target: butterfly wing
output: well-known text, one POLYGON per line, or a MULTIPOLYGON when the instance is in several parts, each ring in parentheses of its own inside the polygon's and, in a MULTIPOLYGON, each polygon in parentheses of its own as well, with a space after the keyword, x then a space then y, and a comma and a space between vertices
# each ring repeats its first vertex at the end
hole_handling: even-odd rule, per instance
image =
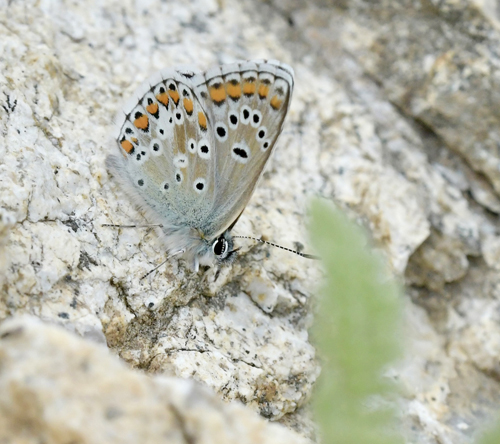
POLYGON ((208 129, 208 117, 193 91, 190 79, 194 73, 176 70, 165 70, 152 77, 136 91, 129 104, 124 107, 122 116, 118 118, 118 130, 115 135, 123 156, 108 156, 107 163, 130 196, 135 197, 136 203, 162 224, 166 243, 170 251, 189 248, 190 240, 195 245, 200 236, 193 235, 192 230, 198 228, 201 221, 207 220, 212 211, 216 193, 215 171, 216 167, 213 135, 208 129))
POLYGON ((293 72, 292 68, 277 61, 255 61, 219 66, 193 77, 192 81, 195 92, 206 111, 215 144, 215 192, 212 211, 203 229, 208 238, 215 238, 233 225, 246 206, 270 156, 280 133, 290 104, 293 87, 293 72))
POLYGON ((170 252, 182 250, 191 258, 195 269, 200 258, 211 254, 209 243, 233 225, 248 203, 281 131, 290 102, 293 85, 293 69, 276 61, 255 61, 220 66, 202 73, 179 69, 161 71, 142 85, 124 108, 118 124, 116 137, 122 156, 108 156, 107 164, 136 203, 163 226, 164 240, 170 252))

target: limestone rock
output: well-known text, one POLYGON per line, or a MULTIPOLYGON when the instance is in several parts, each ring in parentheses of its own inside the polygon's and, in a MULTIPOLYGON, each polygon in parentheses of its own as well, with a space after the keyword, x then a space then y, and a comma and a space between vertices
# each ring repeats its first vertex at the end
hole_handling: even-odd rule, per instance
POLYGON ((410 304, 407 312, 408 336, 408 356, 396 373, 408 390, 401 412, 409 442, 430 443, 469 443, 485 419, 499 408, 500 387, 497 376, 499 340, 495 310, 499 299, 500 277, 498 266, 500 159, 499 70, 500 11, 495 1, 384 1, 344 0, 337 3, 321 2, 307 6, 295 1, 280 2, 280 11, 293 25, 287 35, 296 56, 302 56, 309 69, 306 98, 318 106, 302 107, 302 121, 306 123, 308 141, 321 140, 320 170, 326 179, 321 189, 323 194, 344 206, 371 230, 374 240, 386 251, 395 271, 404 273, 410 304))
POLYGON ((104 347, 81 339, 59 327, 45 325, 35 318, 21 317, 3 322, 0 326, 0 442, 21 442, 32 443, 44 441, 56 444, 72 442, 89 443, 210 443, 214 442, 225 443, 270 443, 283 442, 307 444, 307 440, 276 424, 270 424, 238 403, 226 404, 220 401, 216 395, 200 385, 181 378, 151 377, 128 368, 104 347))

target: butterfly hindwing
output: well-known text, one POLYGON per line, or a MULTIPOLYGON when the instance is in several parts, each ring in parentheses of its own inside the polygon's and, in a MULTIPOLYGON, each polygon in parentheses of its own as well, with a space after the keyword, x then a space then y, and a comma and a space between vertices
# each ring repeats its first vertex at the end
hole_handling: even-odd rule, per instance
POLYGON ((215 192, 215 169, 212 134, 208 131, 205 112, 193 92, 189 78, 174 70, 166 70, 157 84, 151 85, 135 106, 128 111, 118 137, 118 142, 124 156, 120 169, 125 171, 134 188, 131 192, 139 195, 137 200, 144 201, 159 216, 163 223, 181 226, 194 225, 200 220, 206 219, 211 211, 215 192))

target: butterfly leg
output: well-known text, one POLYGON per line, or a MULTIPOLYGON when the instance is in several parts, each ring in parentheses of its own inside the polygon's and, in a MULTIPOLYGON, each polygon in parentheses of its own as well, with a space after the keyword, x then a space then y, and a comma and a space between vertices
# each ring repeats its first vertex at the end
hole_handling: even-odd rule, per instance
POLYGON ((182 254, 186 251, 183 249, 182 249, 175 252, 168 256, 167 257, 164 261, 151 270, 139 279, 141 281, 162 266, 171 258, 177 255, 182 254))

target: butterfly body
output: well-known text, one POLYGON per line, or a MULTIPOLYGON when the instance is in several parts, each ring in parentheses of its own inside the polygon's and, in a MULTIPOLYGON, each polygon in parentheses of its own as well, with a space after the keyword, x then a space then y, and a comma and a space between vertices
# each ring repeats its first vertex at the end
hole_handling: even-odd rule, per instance
POLYGON ((182 68, 165 70, 158 73, 139 88, 119 118, 115 135, 121 155, 108 155, 107 165, 136 204, 147 213, 148 217, 162 226, 162 239, 169 254, 182 253, 193 269, 198 270, 199 265, 209 265, 230 260, 233 254, 230 231, 247 205, 278 138, 289 106, 293 87, 293 69, 277 61, 252 61, 219 66, 203 72, 182 68))

